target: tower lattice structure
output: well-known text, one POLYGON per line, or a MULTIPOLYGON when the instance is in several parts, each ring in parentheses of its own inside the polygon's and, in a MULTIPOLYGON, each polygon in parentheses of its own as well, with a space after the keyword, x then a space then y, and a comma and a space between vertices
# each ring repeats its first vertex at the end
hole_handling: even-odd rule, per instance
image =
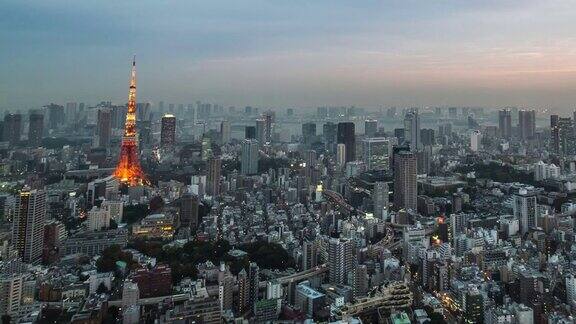
POLYGON ((126 117, 124 134, 121 145, 120 159, 113 175, 118 178, 123 183, 129 186, 133 186, 145 184, 149 184, 149 181, 142 169, 139 161, 138 140, 136 126, 136 71, 135 58, 133 58, 128 100, 128 107, 126 117))

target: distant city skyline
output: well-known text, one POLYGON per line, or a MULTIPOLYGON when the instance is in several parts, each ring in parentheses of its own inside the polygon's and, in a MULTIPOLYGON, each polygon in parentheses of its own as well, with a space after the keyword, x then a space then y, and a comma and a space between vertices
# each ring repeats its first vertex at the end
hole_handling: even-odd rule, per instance
POLYGON ((71 3, 58 0, 31 2, 6 0, 0 12, 0 42, 5 45, 0 58, 0 109, 33 109, 51 102, 64 103, 70 101, 94 102, 108 100, 119 103, 125 102, 129 72, 126 67, 135 52, 139 62, 139 101, 189 102, 199 100, 239 106, 249 105, 265 107, 305 107, 349 105, 373 108, 384 106, 462 106, 550 108, 561 114, 573 110, 576 104, 576 38, 572 35, 576 22, 576 3, 561 1, 367 1, 360 3, 345 1, 291 1, 286 3, 264 0, 232 1, 173 1, 168 4, 155 1, 123 2, 84 1, 71 3))

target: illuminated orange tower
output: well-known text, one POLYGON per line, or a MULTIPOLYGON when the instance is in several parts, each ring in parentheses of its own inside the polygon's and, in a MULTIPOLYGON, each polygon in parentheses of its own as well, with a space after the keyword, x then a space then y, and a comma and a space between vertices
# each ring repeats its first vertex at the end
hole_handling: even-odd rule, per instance
POLYGON ((145 184, 149 184, 149 181, 143 171, 139 162, 138 141, 136 129, 136 78, 135 57, 132 63, 131 78, 130 82, 129 93, 124 135, 122 140, 120 158, 117 166, 114 172, 114 176, 118 178, 123 183, 129 186, 133 186, 145 184))

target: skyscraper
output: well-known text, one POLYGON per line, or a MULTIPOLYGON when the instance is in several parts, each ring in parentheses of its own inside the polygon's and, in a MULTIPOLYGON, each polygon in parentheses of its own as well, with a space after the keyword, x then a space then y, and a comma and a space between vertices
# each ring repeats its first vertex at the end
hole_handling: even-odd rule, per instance
POLYGON ((573 274, 568 274, 565 279, 566 293, 567 304, 572 304, 576 302, 576 276, 573 274))
POLYGON ((325 145, 326 150, 332 154, 336 152, 337 134, 337 124, 331 123, 333 122, 328 122, 323 125, 323 137, 325 145))
POLYGON ((147 148, 151 146, 153 142, 152 129, 152 122, 149 120, 144 120, 142 121, 138 121, 137 124, 137 128, 139 132, 139 143, 140 147, 147 148))
POLYGON ((184 193, 180 198, 179 222, 181 227, 190 227, 191 232, 195 232, 197 228, 200 221, 198 217, 199 207, 199 197, 191 193, 184 193))
POLYGON ((479 130, 476 130, 472 132, 470 136, 470 147, 471 151, 476 152, 479 150, 481 143, 481 134, 479 130))
POLYGON ((559 120, 559 116, 557 115, 551 115, 550 118, 551 140, 552 151, 557 154, 561 153, 560 152, 560 137, 559 120))
POLYGON ((75 124, 78 120, 78 106, 76 102, 70 102, 66 104, 65 113, 65 118, 66 124, 70 126, 75 124))
POLYGON ((175 144, 176 140, 176 117, 171 114, 167 114, 162 117, 161 124, 161 146, 171 146, 175 144))
POLYGON ((304 240, 302 247, 302 271, 310 269, 314 267, 318 264, 319 254, 318 247, 315 241, 304 240))
POLYGON ((559 153, 562 155, 572 155, 576 154, 576 134, 574 128, 574 121, 569 117, 560 117, 557 124, 558 128, 559 146, 559 153))
POLYGON ((402 208, 417 210, 417 158, 415 153, 403 151, 394 154, 394 206, 399 209, 402 208))
POLYGON ((252 175, 258 173, 258 159, 259 157, 258 140, 247 139, 242 142, 241 165, 241 174, 246 175, 252 175))
MULTIPOLYGON (((109 109, 111 117, 111 128, 116 129, 121 129, 125 127, 127 111, 128 107, 125 106, 111 105, 111 103, 106 103, 105 105, 101 105, 99 108, 109 109)), ((138 110, 142 105, 137 103, 136 108, 136 113, 139 114, 138 110)), ((141 119, 137 119, 137 122, 142 120, 141 119)))
POLYGON ((260 283, 259 278, 259 267, 255 262, 251 262, 249 266, 248 278, 249 280, 249 289, 248 304, 250 309, 252 309, 254 305, 258 300, 259 284, 260 283))
POLYGON ((511 113, 510 110, 504 109, 499 111, 499 126, 500 136, 505 139, 510 139, 512 135, 511 113))
POLYGON ((245 129, 245 139, 256 139, 256 127, 252 126, 246 126, 245 129))
POLYGON ((337 144, 336 155, 337 166, 342 167, 346 164, 346 145, 344 144, 337 144))
POLYGON ((389 169, 389 164, 390 154, 389 150, 390 146, 388 138, 379 137, 377 138, 367 138, 363 140, 363 152, 364 162, 366 166, 367 170, 385 170, 389 169))
POLYGON ((272 142, 272 132, 273 116, 271 112, 265 112, 260 118, 256 120, 256 139, 259 141, 260 145, 266 145, 272 142))
POLYGON ((98 143, 98 147, 102 147, 104 148, 109 147, 110 144, 112 127, 111 122, 111 109, 107 107, 98 109, 97 121, 98 143))
POLYGON ((518 193, 513 195, 513 209, 514 217, 519 220, 520 224, 520 230, 523 235, 530 230, 529 229, 534 227, 536 223, 537 199, 536 194, 525 188, 521 188, 518 193))
POLYGON ((419 114, 417 110, 412 110, 405 115, 404 124, 405 135, 405 139, 410 145, 410 150, 414 152, 420 149, 421 147, 420 122, 419 114))
POLYGON ((3 136, 4 140, 9 142, 10 145, 15 145, 19 143, 21 138, 22 128, 22 115, 18 113, 19 114, 6 114, 4 117, 3 136))
MULTIPOLYGON (((137 121, 150 121, 152 113, 151 112, 151 103, 137 103, 137 121)), ((113 128, 115 125, 112 125, 113 128)), ((116 128, 118 128, 118 127, 114 127, 116 128)))
POLYGON ((374 217, 380 219, 385 219, 387 218, 389 199, 389 190, 387 182, 375 182, 372 193, 372 198, 374 206, 374 217))
POLYGON ((219 297, 220 307, 221 311, 231 310, 234 302, 234 290, 235 286, 234 277, 225 269, 225 265, 221 264, 221 268, 218 274, 219 297))
POLYGON ((329 282, 333 284, 348 284, 348 275, 354 272, 355 262, 353 246, 353 241, 346 239, 330 238, 328 245, 328 253, 329 275, 329 282))
POLYGON ((226 120, 225 120, 221 122, 220 127, 221 144, 226 144, 230 142, 231 136, 231 129, 230 122, 226 120))
POLYGON ((373 119, 369 119, 365 120, 365 133, 364 131, 365 137, 370 138, 375 137, 376 134, 378 129, 378 124, 377 120, 373 119))
POLYGON ((44 115, 37 111, 30 111, 29 118, 28 142, 29 147, 39 147, 42 143, 44 124, 44 115))
POLYGON ((474 288, 469 288, 465 295, 465 302, 464 323, 484 323, 484 304, 483 297, 481 293, 476 287, 472 287, 474 288))
POLYGON ((536 120, 535 110, 518 110, 518 127, 521 139, 525 140, 529 140, 534 138, 535 134, 535 118, 536 120))
POLYGON ((215 157, 208 160, 207 189, 207 193, 212 196, 216 196, 220 195, 220 179, 222 162, 219 157, 215 157))
POLYGON ((432 129, 421 129, 421 142, 422 146, 429 146, 434 145, 436 141, 435 136, 435 131, 432 129))
POLYGON ((311 147, 310 146, 316 139, 316 123, 310 122, 311 123, 306 123, 302 124, 302 129, 303 143, 304 143, 306 147, 311 147))
POLYGON ((0 314, 4 315, 8 315, 17 319, 20 308, 22 301, 22 297, 24 281, 24 276, 21 274, 11 274, 4 276, 0 276, 0 314))
POLYGON ((243 267, 242 269, 238 274, 238 313, 243 314, 247 313, 250 309, 249 305, 250 295, 250 284, 248 275, 243 267))
POLYGON ((14 247, 18 252, 24 262, 33 263, 40 261, 42 256, 44 233, 44 227, 46 219, 46 193, 41 190, 30 190, 25 188, 18 194, 14 214, 12 233, 12 242, 14 247))
POLYGON ((338 144, 345 144, 345 162, 350 162, 356 160, 356 149, 355 128, 355 124, 352 122, 342 122, 338 124, 337 135, 337 140, 338 144))
POLYGON ((52 129, 56 129, 65 122, 65 117, 64 108, 63 106, 52 103, 44 107, 45 108, 48 116, 49 128, 52 129))
POLYGON ((266 122, 263 118, 259 118, 256 120, 255 133, 255 137, 261 145, 264 145, 265 141, 266 133, 266 122))

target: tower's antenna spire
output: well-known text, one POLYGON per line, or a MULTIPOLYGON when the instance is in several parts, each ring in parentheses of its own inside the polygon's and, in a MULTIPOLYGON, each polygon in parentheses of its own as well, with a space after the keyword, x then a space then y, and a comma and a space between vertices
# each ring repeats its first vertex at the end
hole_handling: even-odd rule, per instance
POLYGON ((132 66, 135 66, 135 61, 136 55, 133 55, 133 59, 132 66))

